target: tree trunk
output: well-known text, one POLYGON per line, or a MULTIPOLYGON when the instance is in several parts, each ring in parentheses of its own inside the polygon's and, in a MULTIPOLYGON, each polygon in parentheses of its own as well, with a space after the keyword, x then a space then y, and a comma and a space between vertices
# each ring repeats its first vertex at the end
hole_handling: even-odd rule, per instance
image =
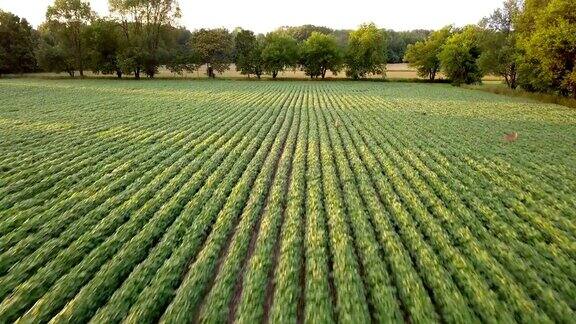
POLYGON ((215 75, 212 67, 210 65, 208 68, 208 76, 211 78, 215 78, 215 75))
POLYGON ((508 74, 504 74, 504 76, 505 82, 508 88, 512 88, 510 80, 508 76, 508 74))
POLYGON ((147 77, 150 79, 154 78, 156 72, 154 68, 147 68, 145 72, 146 72, 147 77))
POLYGON ((277 76, 278 75, 278 71, 273 71, 272 74, 273 79, 275 79, 277 76))
POLYGON ((517 78, 516 65, 517 64, 513 63, 510 70, 510 74, 509 79, 510 77, 510 88, 512 89, 516 89, 517 87, 517 78))
POLYGON ((122 71, 119 69, 117 69, 116 72, 117 78, 120 79, 122 78, 122 71))
POLYGON ((135 76, 135 79, 140 79, 140 69, 138 68, 136 68, 134 72, 135 76))
POLYGON ((509 85, 510 89, 514 89, 513 90, 517 88, 517 84, 516 79, 515 77, 510 76, 509 81, 509 85))
POLYGON ((82 43, 81 30, 78 30, 78 35, 77 33, 78 41, 78 45, 79 71, 80 77, 84 78, 84 63, 83 48, 82 43))

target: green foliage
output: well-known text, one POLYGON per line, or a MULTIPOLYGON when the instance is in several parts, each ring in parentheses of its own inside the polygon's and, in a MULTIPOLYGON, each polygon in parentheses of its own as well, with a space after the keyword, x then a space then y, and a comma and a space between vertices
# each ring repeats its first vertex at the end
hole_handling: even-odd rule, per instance
POLYGON ((320 76, 323 80, 328 70, 335 74, 341 69, 342 60, 342 56, 335 37, 323 34, 314 31, 309 38, 301 45, 300 52, 300 62, 306 74, 312 78, 320 76))
POLYGON ((173 73, 182 75, 184 71, 191 72, 198 69, 199 65, 199 60, 195 55, 195 53, 190 45, 192 37, 192 33, 184 27, 172 28, 170 32, 172 36, 171 44, 173 44, 169 51, 169 59, 165 65, 167 69, 173 73))
POLYGON ((171 39, 170 34, 176 19, 180 17, 180 10, 176 0, 109 0, 109 8, 112 15, 118 20, 122 30, 122 50, 119 56, 120 65, 125 73, 133 73, 139 79, 142 71, 151 79, 157 72, 159 66, 170 61, 171 39))
POLYGON ((521 13, 517 23, 519 47, 524 51, 522 80, 523 86, 528 89, 557 91, 563 95, 571 95, 576 97, 576 81, 575 77, 576 65, 576 3, 572 0, 526 0, 523 12, 521 13))
POLYGON ((514 90, 517 86, 518 64, 521 59, 522 54, 517 45, 517 38, 513 23, 517 18, 520 11, 520 4, 518 0, 506 0, 502 9, 495 10, 491 16, 484 19, 480 24, 483 29, 481 43, 482 53, 478 60, 478 65, 485 74, 491 74, 503 77, 508 87, 514 90))
POLYGON ((294 38, 299 44, 305 41, 314 33, 318 33, 326 35, 329 35, 333 33, 333 30, 327 27, 322 26, 318 26, 307 24, 308 25, 296 26, 288 26, 279 28, 278 31, 286 33, 294 38))
POLYGON ((295 67, 298 59, 298 47, 295 39, 286 33, 284 32, 278 31, 276 32, 268 33, 265 38, 262 53, 262 59, 264 70, 275 78, 278 74, 280 72, 289 67, 295 67))
POLYGON ((221 73, 227 70, 233 60, 232 53, 234 44, 233 41, 232 36, 228 30, 223 28, 216 29, 201 29, 194 32, 192 34, 189 45, 192 49, 193 55, 198 61, 197 62, 201 65, 205 64, 209 70, 213 69, 221 73))
POLYGON ((87 31, 88 25, 95 15, 92 11, 89 3, 79 0, 55 0, 53 5, 49 6, 46 13, 48 27, 54 35, 55 40, 63 51, 70 52, 64 55, 72 58, 74 62, 74 69, 79 71, 80 76, 82 76, 86 67, 87 52, 87 31))
POLYGON ((370 74, 385 74, 386 64, 386 40, 383 32, 377 29, 374 23, 361 25, 357 30, 350 33, 347 50, 346 51, 345 61, 347 66, 346 71, 347 75, 355 79, 362 78, 370 74))
POLYGON ((88 28, 87 33, 87 37, 89 49, 89 61, 91 68, 94 73, 111 74, 116 74, 118 78, 122 77, 122 70, 119 63, 119 55, 122 49, 120 29, 116 22, 105 19, 95 19, 88 28))
POLYGON ((34 52, 36 44, 36 36, 32 28, 27 21, 7 12, 0 10, 0 77, 2 74, 30 72, 36 70, 36 60, 34 52))
POLYGON ((260 37, 256 37, 252 31, 246 30, 239 30, 236 34, 234 40, 235 58, 236 70, 249 76, 254 73, 259 79, 263 72, 263 67, 262 52, 264 40, 260 37))
POLYGON ((482 35, 481 45, 482 53, 478 59, 478 65, 484 74, 490 74, 503 77, 508 87, 514 90, 517 86, 518 66, 521 56, 520 52, 516 44, 514 35, 509 35, 499 31, 485 30, 482 35))
POLYGON ((39 67, 44 71, 60 73, 61 72, 66 72, 72 77, 74 77, 77 65, 74 57, 70 52, 70 48, 64 45, 59 39, 60 34, 54 31, 53 24, 46 23, 39 27, 39 33, 40 37, 38 49, 36 55, 39 67))
POLYGON ((544 69, 540 61, 534 58, 530 58, 523 56, 520 61, 518 68, 518 84, 523 89, 530 92, 554 92, 552 75, 548 71, 544 69))
POLYGON ((432 81, 434 81, 438 72, 440 71, 440 60, 439 55, 443 48, 446 41, 450 36, 452 32, 452 26, 448 26, 431 33, 426 40, 417 42, 414 44, 408 45, 404 59, 412 67, 416 68, 419 76, 427 78, 432 81))
POLYGON ((423 41, 429 36, 432 31, 427 30, 423 30, 417 29, 418 30, 406 31, 402 31, 398 32, 393 30, 386 30, 387 44, 387 63, 400 63, 404 62, 404 58, 406 53, 407 47, 412 44, 423 41))
POLYGON ((461 31, 455 33, 446 40, 446 42, 438 56, 441 66, 443 72, 451 81, 454 85, 480 83, 483 74, 478 65, 477 61, 481 53, 480 42, 480 31, 478 27, 470 25, 466 27, 461 31))
POLYGON ((229 68, 229 65, 233 60, 232 54, 234 45, 232 36, 228 30, 223 28, 217 29, 201 29, 193 32, 190 41, 189 46, 191 46, 194 57, 198 59, 198 64, 206 64, 209 70, 211 68, 221 73, 225 71, 229 68))
POLYGON ((335 30, 330 34, 332 35, 336 38, 339 48, 343 51, 345 51, 346 47, 347 47, 349 38, 350 32, 349 30, 335 30))
POLYGON ((141 72, 145 63, 146 53, 140 51, 139 47, 133 46, 125 46, 122 50, 118 57, 118 64, 122 72, 126 74, 132 74, 133 72, 135 78, 138 79, 140 78, 141 72))

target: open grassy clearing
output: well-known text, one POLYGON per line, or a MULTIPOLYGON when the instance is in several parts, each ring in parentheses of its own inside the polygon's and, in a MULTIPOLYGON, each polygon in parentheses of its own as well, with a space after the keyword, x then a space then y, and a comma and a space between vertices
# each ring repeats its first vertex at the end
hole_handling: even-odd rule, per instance
POLYGON ((40 80, 0 80, 0 322, 140 323, 151 322, 332 322, 572 322, 576 316, 576 110, 443 85, 360 82, 311 82, 40 80), (502 134, 517 130, 519 141, 504 144, 502 134))

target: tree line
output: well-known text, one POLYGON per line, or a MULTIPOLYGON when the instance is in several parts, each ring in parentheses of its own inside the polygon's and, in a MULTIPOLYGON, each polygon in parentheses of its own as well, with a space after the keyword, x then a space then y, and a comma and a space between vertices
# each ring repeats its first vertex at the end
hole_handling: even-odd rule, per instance
POLYGON ((260 77, 265 74, 275 77, 285 69, 301 69, 312 78, 323 78, 330 72, 335 74, 343 72, 350 78, 359 79, 371 75, 385 74, 386 63, 407 62, 417 69, 419 75, 433 81, 441 74, 455 84, 479 83, 484 75, 490 74, 502 77, 510 88, 520 87, 529 91, 555 92, 567 96, 576 96, 576 0, 505 0, 503 6, 477 24, 458 28, 448 26, 436 31, 418 30, 403 32, 379 29, 373 24, 365 24, 354 30, 333 30, 325 27, 309 25, 294 27, 282 27, 265 35, 238 28, 232 31, 225 29, 202 29, 191 31, 176 24, 181 15, 177 0, 109 0, 110 17, 98 17, 86 2, 79 0, 55 0, 46 13, 46 21, 35 31, 26 21, 10 13, 0 11, 0 74, 36 71, 65 72, 73 76, 77 73, 83 75, 86 70, 102 74, 114 74, 120 78, 125 75, 154 77, 161 66, 177 74, 195 71, 205 65, 211 78, 227 70, 233 62, 237 70, 246 75, 260 77))
POLYGON ((526 91, 551 92, 576 97, 576 0, 505 0, 501 9, 497 9, 488 17, 481 20, 479 24, 458 28, 448 26, 432 33, 424 40, 408 45, 404 59, 417 69, 419 76, 434 80, 440 71, 455 84, 479 83, 484 75, 490 74, 502 77, 509 88, 515 89, 519 86, 526 91))
POLYGON ((2 42, 0 49, 0 74, 28 72, 32 71, 65 72, 73 76, 78 72, 82 77, 86 70, 102 74, 115 74, 120 78, 125 75, 154 77, 160 67, 165 67, 175 73, 198 70, 200 66, 206 65, 209 76, 215 77, 216 73, 226 71, 233 62, 242 74, 259 76, 269 73, 274 79, 282 70, 301 68, 311 77, 325 77, 328 71, 336 74, 344 70, 351 78, 361 78, 371 73, 383 73, 386 62, 401 62, 408 44, 424 39, 431 31, 421 30, 402 32, 378 30, 374 24, 363 25, 354 31, 329 29, 325 27, 309 25, 294 27, 283 27, 265 35, 238 28, 232 31, 224 29, 201 29, 192 32, 176 24, 181 13, 176 0, 109 0, 110 17, 98 17, 87 2, 80 0, 55 0, 46 13, 46 21, 35 31, 25 20, 6 12, 0 12, 0 35, 2 42))

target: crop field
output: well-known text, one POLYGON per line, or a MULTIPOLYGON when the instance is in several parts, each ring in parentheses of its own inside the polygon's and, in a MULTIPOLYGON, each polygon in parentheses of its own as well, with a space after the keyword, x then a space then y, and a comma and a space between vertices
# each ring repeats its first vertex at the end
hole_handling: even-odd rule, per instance
POLYGON ((0 323, 64 323, 237 322, 242 323, 415 322, 474 323, 478 322, 575 323, 576 313, 576 110, 444 85, 379 82, 250 81, 202 80, 191 81, 41 80, 0 79, 0 323), (507 144, 501 137, 506 133, 518 132, 518 140, 507 144))

